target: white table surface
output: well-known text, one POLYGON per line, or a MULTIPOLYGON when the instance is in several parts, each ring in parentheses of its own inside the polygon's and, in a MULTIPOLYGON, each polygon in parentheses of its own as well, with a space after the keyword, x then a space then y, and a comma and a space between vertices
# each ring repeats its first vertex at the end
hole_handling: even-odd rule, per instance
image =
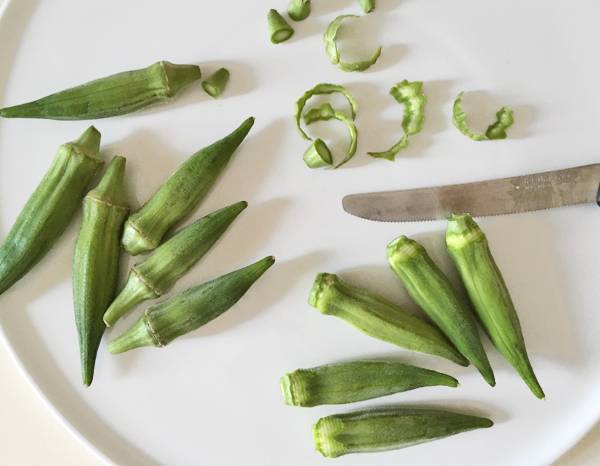
MULTIPOLYGON (((2 383, 2 396, 0 396, 0 438, 2 439, 0 451, 0 465, 26 466, 43 464, 47 466, 105 466, 102 462, 63 427, 55 416, 50 412, 22 374, 5 348, 0 347, 0 379, 2 383)), ((600 462, 600 424, 599 424, 570 451, 553 466, 597 466, 600 462)))

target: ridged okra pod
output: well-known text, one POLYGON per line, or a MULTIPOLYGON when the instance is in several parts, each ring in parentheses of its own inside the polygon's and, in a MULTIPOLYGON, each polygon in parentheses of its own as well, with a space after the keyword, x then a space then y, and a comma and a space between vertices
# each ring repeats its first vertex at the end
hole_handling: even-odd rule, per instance
POLYGON ((135 255, 155 249, 160 243, 165 234, 176 224, 187 216, 205 196, 227 164, 236 148, 241 144, 253 125, 255 119, 250 117, 231 133, 222 139, 202 149, 191 156, 165 181, 143 207, 128 218, 125 225, 122 242, 123 246, 130 254, 135 255))
POLYGON ((342 404, 371 399, 391 394, 415 389, 420 387, 437 386, 457 387, 458 383, 456 379, 448 375, 434 371, 390 360, 374 359, 335 363, 307 369, 298 369, 281 377, 280 384, 284 399, 287 405, 309 407, 328 404, 342 404))
POLYGON ((447 338, 434 326, 417 317, 412 315, 400 307, 373 293, 348 284, 335 275, 327 273, 319 273, 316 278, 309 297, 309 303, 324 314, 337 316, 368 335, 410 350, 434 355, 442 357, 464 366, 468 365, 468 361, 455 349, 447 338))
POLYGON ((138 304, 146 300, 158 298, 165 293, 196 263, 205 255, 235 219, 248 206, 244 200, 211 213, 184 228, 167 241, 161 245, 144 261, 132 267, 127 281, 124 287, 104 314, 104 321, 107 326, 112 326, 121 317, 138 304))
POLYGON ((200 68, 195 65, 179 65, 164 61, 160 61, 146 68, 124 72, 102 78, 52 94, 35 101, 0 109, 0 116, 7 118, 36 118, 62 120, 78 120, 104 118, 129 113, 153 104, 171 100, 182 88, 201 78, 200 68))
POLYGON ((109 348, 110 353, 121 353, 138 347, 149 346, 163 347, 176 338, 197 329, 219 316, 233 306, 275 261, 274 257, 268 256, 250 265, 185 291, 163 302, 148 308, 137 322, 126 332, 110 343, 109 348))
POLYGON ((77 140, 61 145, 49 169, 21 212, 0 248, 0 295, 29 271, 51 248, 64 231, 81 205, 82 200, 93 178, 104 163, 98 157, 101 135, 94 127, 89 127, 77 140))
POLYGON ((457 292, 444 274, 431 259, 424 247, 415 241, 404 236, 400 236, 389 244, 387 248, 387 255, 390 266, 404 285, 409 294, 431 319, 445 334, 462 354, 477 368, 484 378, 492 386, 496 385, 494 375, 481 341, 477 326, 476 320, 467 302, 457 292))
POLYGON ((128 213, 127 198, 124 185, 125 166, 126 162, 125 158, 117 156, 112 160, 97 187, 86 195, 83 205, 83 219, 75 248, 73 264, 73 289, 75 320, 79 336, 82 376, 83 383, 88 387, 92 382, 97 351, 105 328, 102 318, 103 314, 115 295, 118 277, 120 249, 120 239, 123 225, 128 213))
POLYGON ((376 452, 403 448, 453 435, 475 429, 492 427, 493 422, 486 418, 452 412, 443 410, 413 407, 393 406, 332 415, 320 419, 313 427, 314 446, 324 457, 336 457, 351 453, 376 452))
POLYGON ((544 393, 536 377, 528 357, 524 339, 516 310, 502 275, 491 253, 486 236, 469 214, 450 215, 446 236, 448 250, 453 259, 471 301, 489 337, 499 351, 516 370, 536 397, 544 399, 544 393))

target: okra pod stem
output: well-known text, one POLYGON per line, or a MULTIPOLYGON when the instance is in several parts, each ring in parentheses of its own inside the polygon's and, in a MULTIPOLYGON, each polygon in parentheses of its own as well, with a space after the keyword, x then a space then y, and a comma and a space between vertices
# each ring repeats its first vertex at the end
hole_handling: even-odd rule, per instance
POLYGON ((110 343, 109 351, 114 354, 145 346, 163 347, 176 338, 199 328, 217 317, 232 307, 275 261, 274 257, 268 256, 255 263, 188 290, 147 309, 141 318, 125 333, 110 343))
POLYGON ((121 232, 128 212, 127 198, 124 183, 125 166, 126 162, 125 158, 117 156, 111 162, 97 187, 86 195, 83 205, 83 219, 75 248, 73 264, 73 288, 75 319, 79 337, 83 383, 88 387, 92 382, 97 351, 105 328, 102 315, 114 297, 116 290, 118 276, 121 232))
POLYGON ((91 181, 103 164, 98 157, 101 135, 92 125, 77 140, 61 145, 49 169, 21 212, 0 248, 0 295, 29 271, 51 248, 64 231, 79 208, 91 181))
POLYGON ((206 93, 215 98, 219 97, 225 88, 229 80, 230 74, 228 70, 224 68, 220 68, 220 69, 206 79, 202 82, 202 86, 206 93))
POLYGON ((322 139, 318 138, 311 144, 304 154, 303 159, 306 165, 310 168, 318 168, 327 166, 331 166, 333 163, 333 159, 330 151, 326 144, 322 139))
POLYGON ((467 303, 456 291, 443 273, 432 260, 423 246, 403 235, 388 244, 387 255, 390 266, 404 285, 409 294, 431 319, 446 335, 464 356, 475 365, 489 385, 494 386, 495 381, 493 372, 481 342, 475 318, 467 303))
POLYGON ((270 39, 273 44, 278 44, 282 42, 286 41, 294 34, 294 30, 281 15, 276 9, 270 9, 267 16, 268 27, 270 39))
POLYGON ((490 419, 437 409, 392 406, 382 408, 362 410, 343 414, 336 414, 319 419, 313 428, 314 446, 324 457, 336 457, 351 453, 376 452, 402 448, 446 437, 471 430, 490 427, 494 424, 490 419))
POLYGON ((542 399, 545 395, 535 375, 528 356, 517 312, 503 277, 491 253, 486 236, 469 214, 452 214, 449 219, 446 237, 446 244, 477 314, 484 328, 497 349, 516 370, 536 397, 542 399))
POLYGON ((164 294, 206 254, 236 218, 248 206, 244 200, 216 211, 200 219, 179 231, 171 238, 156 249, 151 256, 131 269, 127 282, 117 297, 108 308, 104 314, 104 321, 107 326, 112 326, 117 320, 128 312, 136 305, 146 300, 158 298, 164 294))
POLYGON ((337 316, 368 335, 410 350, 434 355, 442 357, 464 366, 468 365, 467 360, 457 351, 443 334, 432 325, 417 317, 412 315, 400 307, 371 292, 348 284, 335 275, 327 273, 319 273, 316 278, 308 302, 324 314, 337 316))
POLYGON ((458 382, 453 377, 434 371, 401 363, 397 361, 383 360, 362 360, 325 365, 308 369, 298 369, 281 377, 280 384, 286 405, 309 407, 327 404, 342 404, 371 399, 391 394, 429 386, 439 386, 458 387, 458 382))
POLYGON ((290 0, 288 7, 288 14, 291 19, 295 21, 301 21, 305 19, 310 15, 311 11, 311 0, 290 0))
POLYGON ((125 114, 141 109, 149 105, 171 100, 182 89, 191 83, 202 78, 199 66, 173 64, 167 61, 160 61, 146 68, 124 72, 102 78, 52 94, 34 101, 0 109, 0 116, 7 118, 36 118, 62 120, 78 120, 102 118, 125 114))
POLYGON ((143 207, 128 218, 125 225, 122 242, 123 246, 130 254, 135 255, 155 249, 161 242, 165 234, 176 224, 187 216, 205 196, 229 161, 233 153, 242 142, 254 124, 254 118, 250 117, 243 122, 240 126, 227 136, 209 146, 202 149, 191 156, 165 181, 143 207))

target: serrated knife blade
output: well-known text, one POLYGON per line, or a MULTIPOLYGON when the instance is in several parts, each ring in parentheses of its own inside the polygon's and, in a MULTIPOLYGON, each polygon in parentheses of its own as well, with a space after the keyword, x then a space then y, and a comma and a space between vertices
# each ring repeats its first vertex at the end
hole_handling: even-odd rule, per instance
POLYGON ((346 195, 342 201, 344 210, 353 215, 370 220, 391 222, 398 221, 411 222, 446 218, 450 213, 465 212, 477 217, 534 211, 571 205, 596 202, 600 183, 600 163, 532 174, 470 183, 391 191, 346 195))

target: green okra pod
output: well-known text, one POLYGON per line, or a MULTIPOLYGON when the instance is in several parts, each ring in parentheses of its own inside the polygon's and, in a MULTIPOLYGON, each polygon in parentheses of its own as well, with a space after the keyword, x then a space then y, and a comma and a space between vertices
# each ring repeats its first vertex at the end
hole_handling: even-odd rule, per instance
POLYGON ((21 212, 0 248, 0 295, 29 271, 51 248, 64 231, 81 205, 82 200, 93 178, 104 163, 98 157, 101 135, 94 127, 89 127, 77 140, 61 145, 49 169, 21 212))
POLYGON ((273 44, 278 44, 286 41, 294 34, 294 30, 289 24, 281 15, 278 11, 274 9, 270 9, 267 16, 268 27, 270 39, 273 44))
POLYGON ((230 75, 229 71, 225 68, 221 68, 206 79, 207 80, 202 81, 202 86, 206 93, 210 95, 211 97, 216 98, 220 96, 225 88, 229 80, 230 75))
POLYGON ((484 328, 497 349, 516 370, 536 397, 544 398, 544 393, 536 377, 528 357, 519 319, 513 302, 502 275, 491 253, 486 236, 469 214, 453 215, 449 219, 446 237, 446 243, 473 305, 484 328))
POLYGON ((124 184, 125 166, 126 162, 125 158, 117 156, 111 162, 97 187, 86 195, 83 205, 83 218, 75 249, 73 263, 73 289, 75 320, 78 332, 81 358, 82 377, 84 385, 89 386, 92 382, 97 351, 105 328, 102 318, 103 314, 115 295, 118 277, 121 232, 128 212, 127 197, 124 184))
POLYGON ((199 66, 173 64, 167 61, 160 61, 146 68, 124 72, 102 78, 52 94, 34 101, 0 109, 0 116, 7 118, 36 118, 62 120, 74 120, 95 119, 127 114, 153 104, 171 100, 184 87, 202 77, 199 66))
POLYGON ((313 427, 314 446, 324 457, 336 457, 351 453, 376 452, 402 448, 446 437, 471 430, 490 427, 494 425, 491 419, 436 409, 413 407, 393 406, 332 415, 320 419, 313 427))
POLYGON ((127 219, 124 230, 122 241, 123 246, 130 254, 135 255, 155 249, 161 242, 165 234, 176 224, 187 216, 205 196, 229 161, 233 153, 242 142, 254 124, 254 118, 250 117, 231 133, 213 144, 200 150, 191 156, 165 181, 148 201, 136 212, 127 219))
POLYGON ((163 302, 148 308, 143 315, 130 329, 110 343, 109 351, 114 354, 145 346, 163 347, 176 338, 199 328, 217 317, 232 307, 275 261, 274 257, 268 256, 250 265, 185 291, 163 302))
POLYGON ((423 246, 415 241, 404 236, 400 236, 387 246, 387 255, 390 266, 404 285, 409 294, 466 358, 475 365, 484 378, 491 386, 495 385, 494 375, 481 341, 478 331, 475 317, 469 308, 468 304, 456 291, 443 273, 432 260, 423 246))
POLYGON ((457 387, 458 383, 456 379, 448 375, 434 371, 390 360, 361 360, 331 364, 308 369, 298 369, 283 376, 280 383, 285 402, 289 405, 309 407, 327 404, 342 404, 371 399, 391 394, 429 386, 440 386, 457 387))
POLYGON ((301 21, 305 19, 310 15, 311 11, 311 0, 290 0, 288 7, 288 14, 291 19, 295 21, 301 21))
POLYGON ((442 357, 464 366, 468 365, 467 360, 457 351, 443 334, 432 325, 417 317, 412 315, 400 307, 373 293, 348 284, 335 275, 327 273, 319 273, 316 278, 308 302, 324 314, 337 316, 368 335, 410 350, 434 355, 442 357))
POLYGON ((206 254, 234 220, 248 206, 244 200, 211 213, 184 228, 156 249, 149 258, 131 268, 127 282, 121 291, 104 314, 104 321, 107 326, 112 326, 117 320, 128 312, 136 305, 146 300, 158 298, 165 293, 206 254))

